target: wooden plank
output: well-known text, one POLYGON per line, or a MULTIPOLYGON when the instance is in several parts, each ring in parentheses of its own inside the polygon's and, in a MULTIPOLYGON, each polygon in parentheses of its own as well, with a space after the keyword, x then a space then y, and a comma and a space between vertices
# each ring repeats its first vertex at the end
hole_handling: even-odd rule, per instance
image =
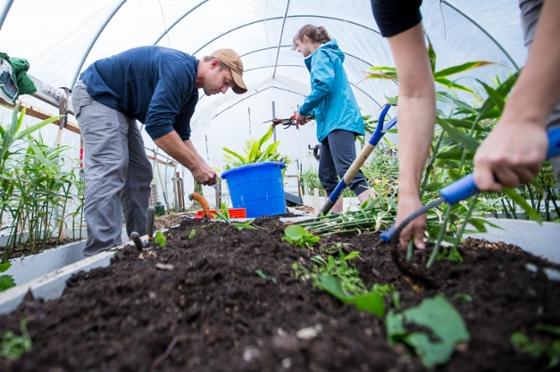
MULTIPOLYGON (((20 102, 20 112, 24 107, 26 110, 26 115, 34 117, 41 120, 44 120, 57 115, 51 115, 32 106, 24 103, 20 102)), ((67 125, 64 128, 76 134, 80 135, 81 133, 78 125, 68 121, 67 125)), ((162 160, 158 158, 157 161, 159 163, 168 166, 174 166, 177 164, 173 161, 168 161, 162 160)), ((14 108, 16 104, 12 104, 0 98, 0 104, 10 108, 14 108)), ((153 155, 147 155, 150 160, 154 160, 155 159, 153 155)), ((52 123, 53 124, 59 126, 59 120, 52 123)))
MULTIPOLYGON (((20 102, 20 112, 24 107, 26 110, 26 115, 32 116, 41 120, 44 120, 57 115, 52 115, 45 112, 33 106, 20 102)), ((71 122, 68 122, 65 128, 73 133, 80 134, 80 130, 78 125, 71 122)), ((7 102, 0 98, 0 104, 10 108, 14 108, 16 104, 12 104, 7 102)), ((58 126, 59 124, 59 120, 51 123, 58 126)))

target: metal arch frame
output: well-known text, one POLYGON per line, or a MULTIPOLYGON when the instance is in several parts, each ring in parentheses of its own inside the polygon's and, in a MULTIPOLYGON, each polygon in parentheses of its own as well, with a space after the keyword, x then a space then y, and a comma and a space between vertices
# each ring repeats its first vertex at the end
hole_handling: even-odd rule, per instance
POLYGON ((477 22, 468 15, 456 7, 445 0, 441 0, 441 4, 442 3, 452 9, 465 18, 482 32, 497 46, 516 69, 517 71, 521 70, 515 61, 498 41, 483 27, 477 22))
MULTIPOLYGON (((379 102, 364 90, 356 84, 349 81, 349 84, 361 92, 373 101, 380 107, 382 106, 379 102)), ((245 72, 257 70, 261 69, 272 68, 275 66, 273 65, 264 65, 266 66, 261 66, 252 68, 245 71, 245 72)), ((279 67, 289 67, 302 68, 306 68, 305 66, 299 65, 285 64, 276 65, 279 67)))
POLYGON ((191 8, 180 17, 170 26, 164 30, 164 32, 154 41, 153 45, 155 45, 161 41, 165 35, 169 33, 169 31, 173 28, 187 16, 204 4, 210 0, 204 0, 199 3, 193 7, 191 8))
POLYGON ((87 49, 83 56, 72 80, 71 87, 73 87, 77 80, 80 72, 86 60, 94 46, 101 34, 107 26, 124 4, 128 0, 120 0, 120 3, 114 8, 112 12, 98 30, 87 49))
MULTIPOLYGON (((343 19, 338 17, 322 16, 316 15, 287 15, 286 17, 280 16, 274 17, 270 17, 245 23, 232 28, 218 35, 207 42, 193 52, 192 55, 195 55, 207 46, 215 41, 228 34, 239 29, 263 22, 278 20, 286 18, 286 19, 299 18, 315 18, 332 20, 351 24, 365 29, 374 33, 381 36, 380 32, 370 27, 364 25, 360 23, 348 20, 343 19)), ((170 28, 167 32, 169 32, 170 28)))
POLYGON ((9 0, 4 7, 2 14, 0 18, 0 29, 1 31, 4 22, 13 4, 14 0, 9 0))
POLYGON ((282 38, 284 33, 284 29, 289 8, 290 4, 290 0, 287 0, 287 3, 285 12, 283 20, 280 34, 278 44, 275 62, 274 68, 272 76, 272 79, 274 79, 276 74, 276 71, 278 63, 280 51, 280 47, 282 42, 282 38))
MULTIPOLYGON (((378 101, 363 89, 356 84, 349 81, 349 84, 356 89, 365 95, 378 105, 378 108, 382 106, 378 101)), ((264 65, 266 66, 261 66, 248 69, 243 72, 248 72, 263 69, 269 68, 273 68, 275 66, 273 65, 264 65)), ((275 65, 278 67, 289 67, 302 68, 306 68, 305 66, 299 65, 285 64, 275 65)), ((202 95, 204 96, 200 97, 197 103, 201 103, 199 102, 207 95, 202 95)), ((288 89, 277 87, 276 88, 278 89, 282 89, 286 90, 288 89)), ((304 97, 307 95, 303 95, 304 97)), ((249 97, 244 97, 247 98, 249 97)), ((240 102, 243 100, 239 101, 240 102)))
POLYGON ((296 95, 300 95, 304 97, 305 97, 305 94, 288 89, 272 85, 267 87, 253 93, 237 101, 231 105, 227 107, 213 116, 212 119, 214 119, 225 112, 234 107, 238 104, 252 97, 270 89, 276 89, 288 92, 296 95))
MULTIPOLYGON (((242 57, 252 54, 268 50, 277 48, 277 46, 271 46, 263 48, 262 48, 250 51, 239 56, 242 57)), ((352 54, 345 51, 344 50, 344 54, 368 65, 368 66, 372 66, 373 64, 366 60, 362 58, 352 54)), ((279 48, 290 48, 293 46, 291 45, 286 44, 284 45, 280 45, 279 48)))

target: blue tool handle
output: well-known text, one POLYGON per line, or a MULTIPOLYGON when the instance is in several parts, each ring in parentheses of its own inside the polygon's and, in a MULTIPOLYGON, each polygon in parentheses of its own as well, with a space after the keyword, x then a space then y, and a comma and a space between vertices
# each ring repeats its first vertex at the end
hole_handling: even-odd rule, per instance
POLYGON ((391 107, 391 104, 385 104, 382 109, 379 115, 377 124, 376 128, 374 132, 370 138, 369 142, 372 146, 376 146, 382 137, 383 137, 384 133, 382 130, 385 119, 385 117, 387 113, 391 107))
MULTIPOLYGON (((470 174, 441 189, 439 193, 442 198, 449 204, 454 204, 471 196, 479 192, 479 190, 475 183, 473 174, 470 174)), ((560 155, 560 128, 556 128, 548 131, 547 134, 549 143, 547 153, 547 159, 560 155)))
POLYGON ((339 182, 335 188, 331 193, 328 198, 332 203, 336 203, 336 202, 338 199, 343 190, 347 187, 347 185, 344 180, 344 178, 342 178, 339 182))
POLYGON ((390 228, 381 233, 380 236, 383 242, 390 242, 392 239, 396 229, 396 225, 391 225, 390 228))

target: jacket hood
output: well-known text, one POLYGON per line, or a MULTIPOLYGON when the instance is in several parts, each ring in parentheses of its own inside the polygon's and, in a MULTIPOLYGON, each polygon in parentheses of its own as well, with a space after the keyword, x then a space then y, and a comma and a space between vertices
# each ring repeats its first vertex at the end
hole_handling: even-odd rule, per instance
POLYGON ((304 62, 308 69, 312 68, 311 67, 311 60, 313 56, 320 50, 325 51, 329 54, 336 55, 343 63, 345 59, 345 55, 339 47, 335 39, 333 39, 328 42, 323 44, 318 48, 311 54, 304 59, 304 62))

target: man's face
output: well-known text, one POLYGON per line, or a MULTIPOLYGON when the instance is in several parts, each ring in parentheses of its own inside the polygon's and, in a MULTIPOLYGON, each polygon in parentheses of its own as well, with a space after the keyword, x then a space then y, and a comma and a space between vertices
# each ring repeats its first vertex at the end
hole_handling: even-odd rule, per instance
POLYGON ((224 66, 224 67, 220 69, 221 64, 220 61, 215 59, 211 61, 210 67, 210 71, 207 75, 202 87, 206 95, 212 95, 220 93, 225 93, 230 88, 234 86, 234 82, 230 68, 224 66))

